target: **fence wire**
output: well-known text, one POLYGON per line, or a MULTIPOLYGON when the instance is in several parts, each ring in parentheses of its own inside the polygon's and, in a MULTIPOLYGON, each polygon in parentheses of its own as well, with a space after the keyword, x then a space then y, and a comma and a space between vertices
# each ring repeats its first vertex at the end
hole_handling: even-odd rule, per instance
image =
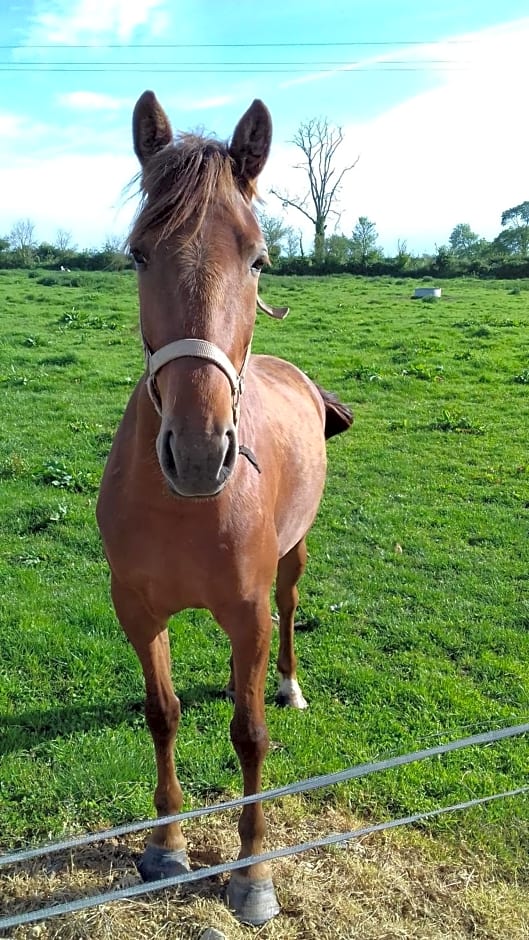
POLYGON ((36 922, 59 916, 78 912, 120 900, 130 900, 140 896, 223 874, 261 862, 266 862, 285 857, 354 840, 371 834, 430 819, 452 812, 465 810, 494 801, 525 794, 529 791, 529 785, 516 789, 407 816, 353 830, 349 832, 334 834, 318 839, 288 847, 283 847, 260 854, 208 867, 203 867, 188 873, 147 883, 143 883, 112 891, 12 916, 0 918, 0 930, 36 922))
MULTIPOLYGON (((379 761, 366 763, 343 771, 311 778, 274 789, 174 815, 129 824, 32 849, 15 852, 0 857, 0 866, 18 863, 31 859, 154 827, 240 807, 249 804, 300 793, 346 781, 476 745, 485 745, 527 733, 529 729, 528 723, 474 735, 444 744, 379 761)), ((448 813, 465 810, 502 799, 523 795, 529 792, 529 785, 511 790, 399 818, 288 847, 284 847, 254 856, 200 869, 173 877, 116 890, 15 915, 0 918, 0 931, 14 927, 84 910, 119 900, 132 899, 141 895, 212 877, 254 864, 349 841, 374 833, 435 818, 448 813)))
POLYGON ((22 850, 0 856, 0 867, 28 860, 34 858, 165 825, 174 822, 180 822, 207 815, 239 808, 249 804, 295 795, 344 782, 451 752, 475 745, 484 745, 527 733, 529 729, 529 722, 481 733, 429 748, 373 762, 364 763, 345 770, 306 779, 255 794, 184 812, 122 825, 97 832, 30 849, 22 850))

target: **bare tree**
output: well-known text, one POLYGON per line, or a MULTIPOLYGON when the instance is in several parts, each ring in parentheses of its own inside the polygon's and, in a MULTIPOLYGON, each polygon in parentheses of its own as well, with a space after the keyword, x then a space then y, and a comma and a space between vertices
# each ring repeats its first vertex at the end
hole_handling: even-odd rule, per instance
POLYGON ((33 260, 34 251, 36 246, 35 235, 35 225, 28 217, 15 222, 8 236, 10 247, 15 254, 20 264, 24 266, 30 265, 33 260))
POLYGON ((263 211, 258 211, 258 221, 266 243, 271 263, 274 264, 279 258, 282 252, 283 245, 288 238, 291 230, 285 223, 283 219, 270 216, 263 211))
POLYGON ((55 246, 59 253, 63 254, 69 251, 74 251, 76 247, 72 242, 72 232, 59 228, 57 231, 55 241, 55 246))
POLYGON ((327 220, 330 214, 338 214, 335 209, 340 187, 346 173, 356 165, 358 158, 351 165, 339 170, 335 164, 336 153, 343 140, 342 128, 330 125, 326 118, 313 118, 307 122, 300 124, 292 142, 303 152, 304 160, 294 168, 304 170, 308 177, 309 190, 303 197, 291 196, 273 189, 271 191, 282 203, 284 208, 289 206, 298 210, 312 222, 315 228, 314 256, 317 261, 322 261, 324 257, 325 232, 327 227, 327 220))
POLYGON ((303 250, 302 235, 301 231, 295 231, 293 228, 289 227, 287 231, 285 249, 286 257, 290 259, 298 257, 303 257, 303 250))
POLYGON ((395 261, 399 269, 404 270, 408 266, 412 259, 412 257, 407 247, 407 240, 398 238, 397 243, 397 253, 395 257, 395 261))
POLYGON ((107 234, 103 247, 103 251, 111 253, 123 253, 124 240, 123 236, 120 236, 116 234, 111 233, 107 234))

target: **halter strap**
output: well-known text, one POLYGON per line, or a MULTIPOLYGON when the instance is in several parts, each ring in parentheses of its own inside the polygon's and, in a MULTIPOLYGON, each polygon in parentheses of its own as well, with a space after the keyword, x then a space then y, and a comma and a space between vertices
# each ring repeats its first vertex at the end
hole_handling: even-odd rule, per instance
POLYGON ((244 389, 245 374, 251 352, 251 342, 249 345, 240 372, 236 370, 228 356, 217 346, 203 339, 186 338, 169 343, 152 353, 145 344, 146 362, 148 369, 147 385, 149 394, 157 411, 161 416, 161 403, 155 380, 157 372, 169 362, 179 358, 187 357, 204 359, 216 365, 227 376, 232 392, 232 403, 234 423, 237 424, 240 407, 240 398, 244 389))

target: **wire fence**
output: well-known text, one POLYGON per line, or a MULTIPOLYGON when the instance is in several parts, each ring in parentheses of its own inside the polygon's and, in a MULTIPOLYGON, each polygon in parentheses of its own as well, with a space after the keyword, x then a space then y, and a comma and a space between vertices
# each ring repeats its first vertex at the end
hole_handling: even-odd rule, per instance
MULTIPOLYGON (((436 746, 379 761, 366 763, 341 771, 294 782, 285 786, 178 814, 128 824, 31 849, 18 851, 0 856, 0 867, 15 864, 54 853, 78 848, 93 843, 163 825, 239 808, 245 805, 298 794, 333 785, 477 745, 486 745, 527 733, 529 729, 529 722, 474 735, 436 746)), ((445 814, 461 811, 503 799, 524 795, 529 792, 529 785, 499 793, 475 798, 467 801, 374 824, 345 833, 340 833, 292 846, 282 847, 259 855, 207 867, 173 877, 112 891, 5 917, 0 917, 0 931, 62 915, 74 913, 115 901, 130 899, 149 893, 230 872, 258 862, 263 862, 350 841, 374 833, 435 818, 445 814)))

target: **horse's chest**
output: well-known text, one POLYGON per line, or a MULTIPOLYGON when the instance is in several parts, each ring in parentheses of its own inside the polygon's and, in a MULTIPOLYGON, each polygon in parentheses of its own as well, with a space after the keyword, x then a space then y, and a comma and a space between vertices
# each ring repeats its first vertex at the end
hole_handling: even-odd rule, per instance
POLYGON ((149 597, 149 605, 170 612, 190 607, 211 607, 217 604, 219 597, 235 592, 246 593, 248 579, 262 549, 262 532, 253 533, 235 522, 228 529, 217 520, 199 512, 196 517, 180 514, 170 504, 162 509, 131 512, 116 513, 105 546, 112 570, 118 579, 149 597), (132 516, 136 522, 131 525, 132 516))

